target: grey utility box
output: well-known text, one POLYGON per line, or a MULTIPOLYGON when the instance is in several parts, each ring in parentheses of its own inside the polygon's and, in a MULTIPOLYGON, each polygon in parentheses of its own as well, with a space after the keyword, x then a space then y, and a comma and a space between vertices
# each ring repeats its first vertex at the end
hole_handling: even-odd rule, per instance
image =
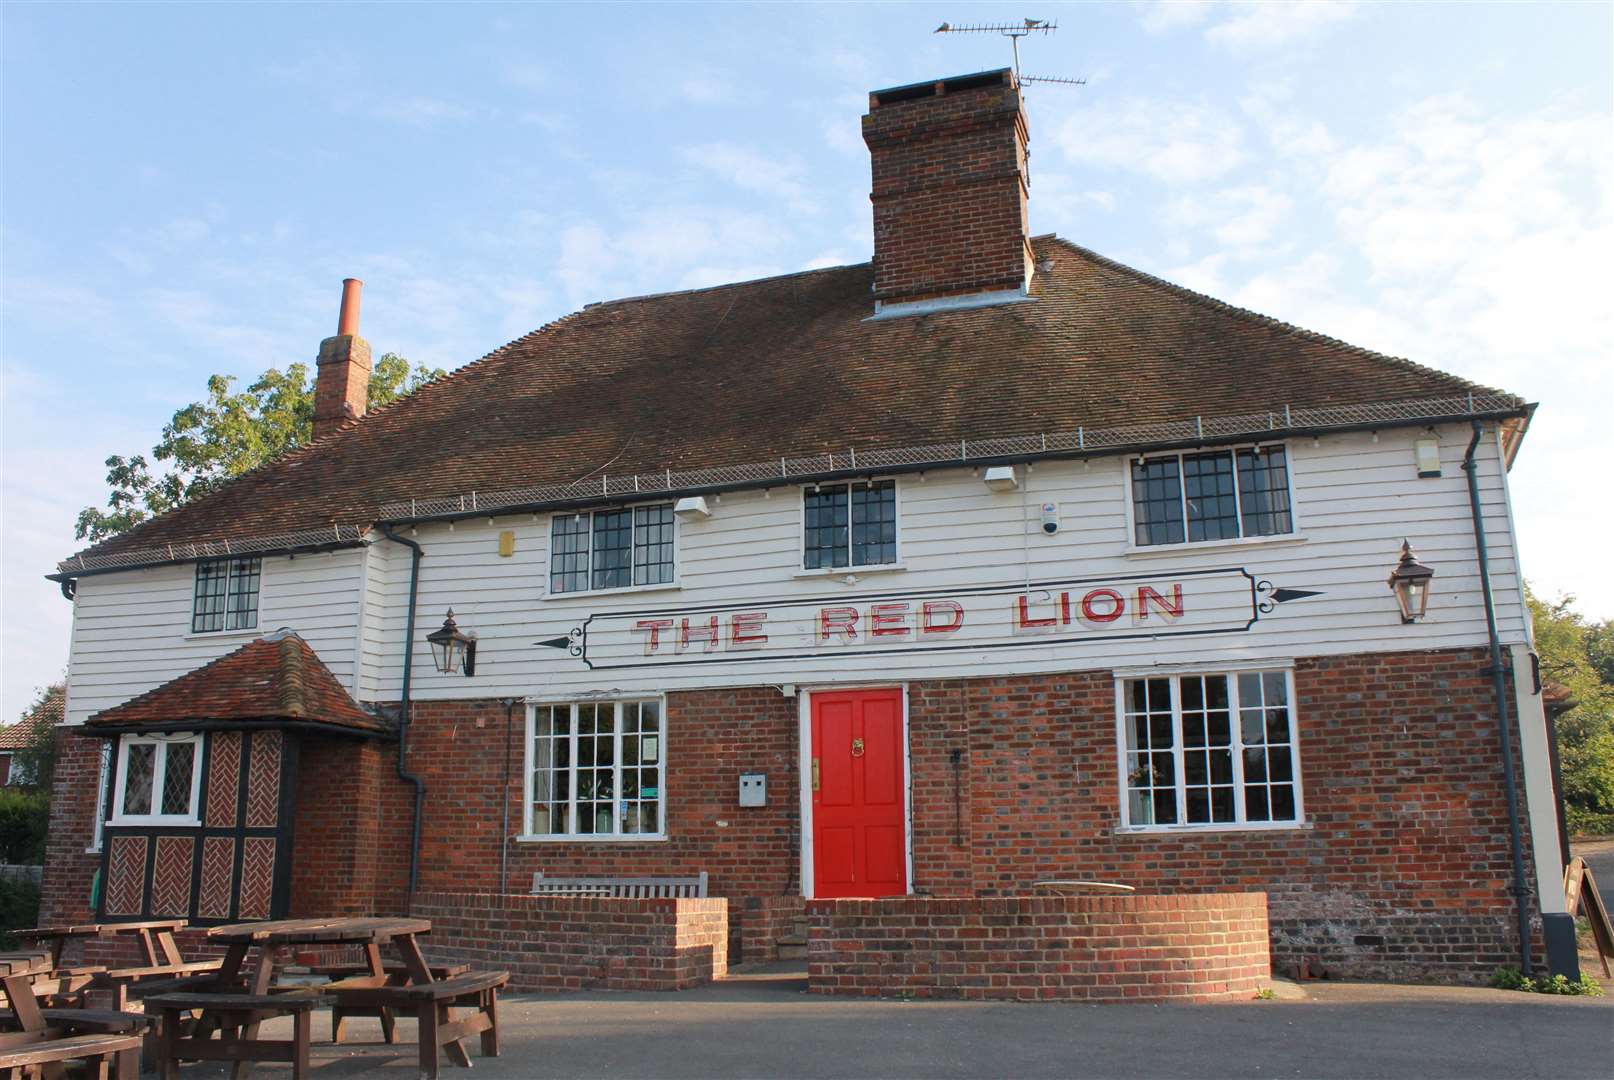
POLYGON ((739 807, 766 807, 766 774, 760 773, 742 773, 739 778, 739 807))

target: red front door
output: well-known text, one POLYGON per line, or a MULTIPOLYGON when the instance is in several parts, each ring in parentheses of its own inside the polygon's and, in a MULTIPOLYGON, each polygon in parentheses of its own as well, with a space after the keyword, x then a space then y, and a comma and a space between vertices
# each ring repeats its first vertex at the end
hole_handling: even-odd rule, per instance
POLYGON ((898 688, 811 694, 813 894, 819 898, 899 896, 907 893, 902 693, 898 688))

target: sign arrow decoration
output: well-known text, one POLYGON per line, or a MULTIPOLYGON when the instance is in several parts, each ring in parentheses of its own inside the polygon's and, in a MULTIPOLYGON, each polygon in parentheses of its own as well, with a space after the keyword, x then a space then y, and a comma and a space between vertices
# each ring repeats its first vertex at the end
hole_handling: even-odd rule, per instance
POLYGON ((1270 598, 1275 602, 1280 604, 1289 601, 1302 599, 1322 594, 1321 591, 1284 588, 1277 588, 1272 593, 1270 598))
POLYGON ((562 635, 557 637, 538 641, 534 643, 539 646, 562 649, 567 649, 571 643, 569 636, 562 635))

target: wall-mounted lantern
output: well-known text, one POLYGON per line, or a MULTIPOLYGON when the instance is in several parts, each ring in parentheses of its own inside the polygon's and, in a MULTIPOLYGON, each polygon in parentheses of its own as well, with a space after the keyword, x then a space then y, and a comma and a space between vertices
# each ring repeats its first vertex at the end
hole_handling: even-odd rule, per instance
POLYGON ((454 619, 452 609, 449 609, 442 627, 427 636, 437 670, 449 675, 462 668, 465 676, 475 675, 476 638, 460 631, 454 619))
POLYGON ((1388 584, 1395 594, 1402 617, 1403 623, 1414 623, 1425 615, 1429 596, 1429 582, 1435 574, 1431 569, 1418 563, 1415 559, 1409 541, 1404 540, 1399 563, 1388 579, 1388 584))

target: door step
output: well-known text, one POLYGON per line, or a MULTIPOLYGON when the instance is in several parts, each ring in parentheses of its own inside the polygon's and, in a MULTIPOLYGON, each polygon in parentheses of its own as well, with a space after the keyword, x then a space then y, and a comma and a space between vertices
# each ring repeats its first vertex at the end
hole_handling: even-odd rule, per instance
POLYGON ((776 955, 779 960, 803 960, 807 958, 808 942, 808 937, 804 929, 798 928, 797 932, 776 940, 776 955))

